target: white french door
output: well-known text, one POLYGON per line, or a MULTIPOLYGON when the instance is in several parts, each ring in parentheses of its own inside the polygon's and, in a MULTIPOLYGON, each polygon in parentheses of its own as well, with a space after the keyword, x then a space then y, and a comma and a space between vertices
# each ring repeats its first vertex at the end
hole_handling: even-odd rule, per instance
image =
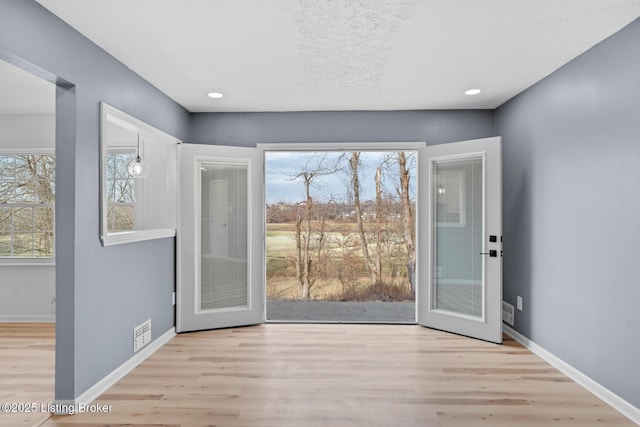
POLYGON ((263 248, 262 165, 261 152, 255 148, 183 144, 180 147, 180 217, 177 244, 178 279, 176 309, 176 331, 181 332, 263 323, 263 248))
MULTIPOLYGON (((418 165, 417 320, 422 325, 498 343, 502 341, 501 302, 502 298, 501 209, 501 170, 500 137, 454 143, 418 147, 418 165)), ((177 331, 182 332, 262 323, 264 319, 264 222, 262 150, 254 148, 183 144, 180 148, 180 226, 178 233, 177 331)))
POLYGON ((502 298, 502 258, 501 179, 501 137, 483 139, 430 146, 420 152, 419 169, 428 176, 421 179, 419 191, 419 245, 418 323, 430 327, 498 343, 502 342, 501 302, 502 298))

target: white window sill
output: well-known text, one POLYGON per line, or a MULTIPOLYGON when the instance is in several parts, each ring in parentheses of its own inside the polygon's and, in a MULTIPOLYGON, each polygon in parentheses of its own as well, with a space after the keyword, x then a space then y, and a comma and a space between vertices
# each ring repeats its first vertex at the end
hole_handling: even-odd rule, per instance
POLYGON ((0 267, 28 267, 33 266, 40 267, 40 266, 44 267, 49 266, 47 267, 55 266, 55 258, 32 258, 10 257, 0 257, 0 267))
POLYGON ((101 236, 103 246, 109 246, 156 239, 172 237, 176 236, 176 229, 153 229, 151 230, 144 230, 125 232, 107 234, 106 236, 101 236))

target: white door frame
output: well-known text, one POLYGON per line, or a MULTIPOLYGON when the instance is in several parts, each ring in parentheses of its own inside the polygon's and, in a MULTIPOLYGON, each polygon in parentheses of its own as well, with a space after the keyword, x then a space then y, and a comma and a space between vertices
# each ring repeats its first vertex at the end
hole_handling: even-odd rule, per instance
MULTIPOLYGON (((300 143, 261 143, 256 145, 261 151, 261 155, 264 165, 264 154, 266 151, 275 152, 279 151, 302 152, 321 152, 325 151, 338 152, 350 152, 355 151, 364 152, 368 151, 373 152, 380 152, 411 151, 416 153, 418 164, 416 171, 416 181, 419 189, 421 181, 424 181, 425 177, 420 174, 420 165, 422 153, 427 147, 427 143, 423 141, 410 141, 408 142, 355 142, 333 143, 322 142, 300 143)), ((416 286, 414 290, 416 304, 414 304, 414 323, 416 323, 418 318, 418 306, 417 304, 419 292, 419 284, 421 275, 420 270, 416 264, 415 279, 416 286)), ((418 205, 416 205, 416 211, 415 215, 416 223, 416 236, 418 236, 419 221, 418 205)), ((416 242, 416 263, 418 263, 419 242, 416 242)), ((263 258, 266 253, 266 240, 263 249, 263 258)), ((265 292, 265 315, 266 313, 266 289, 265 292)), ((263 184, 267 177, 263 176, 263 184)), ((263 201, 265 188, 263 188, 263 201)), ((263 287, 267 286, 265 281, 263 287)), ((265 172, 263 166, 263 175, 265 172)))
MULTIPOLYGON (((265 151, 413 151, 418 153, 418 165, 416 175, 418 186, 418 203, 416 207, 417 262, 416 271, 416 316, 417 322, 426 326, 496 342, 501 342, 501 318, 496 318, 493 308, 487 311, 483 322, 475 322, 485 324, 498 322, 500 330, 499 339, 493 333, 489 336, 478 334, 474 328, 468 329, 468 323, 461 328, 458 322, 460 316, 444 316, 431 308, 431 247, 430 210, 424 211, 425 203, 432 197, 431 168, 426 142, 356 142, 352 143, 280 143, 260 144, 255 148, 218 146, 193 144, 184 144, 179 157, 183 157, 189 146, 198 146, 204 150, 211 150, 210 155, 199 157, 215 158, 233 157, 234 150, 246 150, 258 155, 252 159, 252 167, 262 167, 258 180, 250 179, 252 184, 249 188, 251 199, 260 199, 254 214, 259 213, 259 223, 254 215, 248 238, 253 241, 252 246, 260 249, 248 263, 253 269, 250 291, 253 310, 259 308, 259 316, 252 315, 251 324, 265 322, 265 281, 264 196, 265 186, 264 155, 265 151), (420 285, 426 281, 428 286, 420 285), (254 299, 259 294, 259 300, 254 299)), ((181 325, 180 316, 181 310, 179 294, 178 298, 176 328, 178 332, 187 330, 208 329, 250 324, 246 322, 235 323, 227 318, 223 321, 208 325, 204 322, 198 323, 196 327, 186 328, 181 325)), ((469 144, 484 140, 475 140, 456 143, 436 145, 435 152, 455 145, 464 146, 471 152, 483 151, 469 144)), ((500 156, 498 151, 497 164, 494 155, 485 166, 485 170, 494 170, 500 178, 501 174, 500 156)), ((193 233, 193 223, 191 228, 185 226, 186 219, 184 212, 180 217, 178 237, 180 243, 182 233, 189 232, 193 233)), ((185 189, 181 188, 181 205, 187 204, 193 207, 193 195, 185 195, 185 189)), ((501 306, 501 281, 498 296, 494 292, 485 294, 485 299, 495 299, 495 305, 501 306)), ((178 288, 185 287, 181 283, 186 266, 178 261, 178 288)), ((181 170, 179 174, 184 183, 184 179, 196 179, 192 172, 186 173, 181 170)), ((178 244, 177 257, 181 260, 186 246, 178 244)), ((491 230, 491 234, 502 234, 500 216, 499 220, 500 230, 491 230)), ((495 267, 494 272, 499 271, 501 280, 501 257, 499 267, 495 267)), ((181 158, 180 163, 182 169, 188 159, 181 158)), ((497 141, 500 145, 500 137, 484 139, 497 141)), ((501 198, 501 192, 495 197, 501 198)), ((193 222, 193 215, 188 215, 193 222)))

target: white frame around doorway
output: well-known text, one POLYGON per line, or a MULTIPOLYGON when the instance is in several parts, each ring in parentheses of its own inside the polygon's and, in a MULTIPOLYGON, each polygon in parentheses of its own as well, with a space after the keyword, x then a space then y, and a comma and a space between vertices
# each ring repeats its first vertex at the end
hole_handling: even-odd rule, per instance
MULTIPOLYGON (((257 144, 264 166, 265 152, 347 152, 358 151, 362 152, 405 151, 413 151, 418 155, 421 150, 425 150, 427 146, 427 142, 348 142, 334 143, 322 142, 300 143, 261 143, 257 144)), ((263 298, 263 307, 264 323, 270 323, 266 318, 266 275, 264 271, 262 276, 263 298)), ((414 320, 413 324, 417 324, 418 315, 417 310, 418 308, 419 294, 418 285, 415 289, 414 320)), ((416 236, 419 236, 419 203, 416 203, 416 210, 415 214, 416 222, 416 236)), ((264 200, 266 188, 264 187, 266 169, 263 166, 263 200, 264 200)), ((423 273, 416 265, 416 284, 423 273)), ((416 169, 416 183, 421 181, 419 165, 416 169)), ((266 254, 266 240, 264 240, 262 249, 263 255, 263 259, 266 254)), ((419 259, 419 245, 416 246, 416 259, 419 259)), ((341 321, 338 323, 349 323, 351 322, 341 321)))
MULTIPOLYGON (((466 155, 470 152, 487 152, 487 170, 492 170, 491 193, 485 202, 493 208, 491 231, 485 228, 483 232, 501 236, 500 193, 500 137, 489 138, 429 146, 425 143, 355 143, 259 144, 256 148, 231 146, 190 144, 183 144, 180 157, 182 187, 195 179, 194 156, 217 159, 247 159, 254 167, 250 167, 252 184, 247 192, 252 195, 252 221, 256 221, 252 230, 264 230, 265 152, 348 152, 415 151, 418 156, 418 166, 415 175, 417 181, 423 183, 417 189, 419 199, 416 204, 416 233, 418 240, 416 247, 416 273, 415 310, 417 323, 429 327, 444 330, 493 342, 501 342, 502 333, 499 306, 501 298, 501 259, 493 255, 491 266, 491 295, 487 294, 488 298, 495 302, 487 311, 486 322, 469 322, 461 317, 430 309, 432 287, 430 279, 433 266, 429 260, 432 225, 431 217, 432 205, 426 201, 432 200, 433 182, 427 164, 434 158, 452 155, 466 155)), ((190 276, 181 278, 188 271, 180 264, 193 264, 193 257, 183 250, 191 248, 196 244, 188 239, 190 235, 197 240, 193 223, 187 219, 194 213, 193 188, 183 188, 180 205, 188 211, 181 218, 181 228, 178 233, 178 254, 177 319, 176 328, 178 332, 262 323, 266 323, 265 239, 249 232, 254 260, 260 258, 258 263, 247 262, 254 267, 250 271, 252 278, 252 304, 246 308, 238 307, 232 312, 199 314, 187 303, 193 299, 193 288, 198 282, 190 276), (196 322, 190 322, 188 316, 198 317, 196 322)), ((478 256, 484 260, 488 259, 483 246, 478 256)), ((494 238, 491 242, 494 247, 500 243, 494 238)))

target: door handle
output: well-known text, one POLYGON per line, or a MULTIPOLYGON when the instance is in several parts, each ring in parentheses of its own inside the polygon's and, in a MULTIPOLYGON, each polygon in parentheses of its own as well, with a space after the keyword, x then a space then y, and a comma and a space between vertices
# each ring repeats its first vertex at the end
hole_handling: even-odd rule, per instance
POLYGON ((480 253, 480 255, 489 255, 491 257, 497 257, 497 250, 489 250, 489 252, 480 253))

